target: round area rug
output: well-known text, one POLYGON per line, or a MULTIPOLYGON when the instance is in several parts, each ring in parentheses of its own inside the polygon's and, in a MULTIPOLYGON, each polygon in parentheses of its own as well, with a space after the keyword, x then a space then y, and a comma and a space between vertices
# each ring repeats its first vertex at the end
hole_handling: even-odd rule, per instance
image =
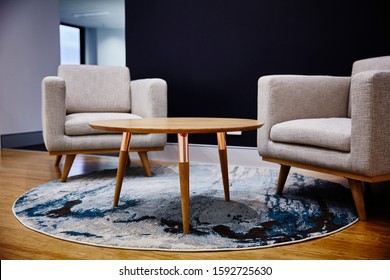
POLYGON ((38 186, 24 194, 14 203, 13 210, 15 216, 24 226, 47 235, 69 241, 98 246, 144 250, 199 251, 229 250, 262 248, 299 242, 328 235, 346 228, 358 220, 350 190, 338 184, 297 174, 290 174, 282 195, 274 194, 279 170, 239 166, 230 166, 229 171, 231 202, 224 202, 223 187, 219 165, 207 164, 191 164, 190 169, 190 212, 191 232, 187 236, 182 233, 179 177, 177 165, 152 166, 153 177, 145 177, 142 167, 128 167, 124 180, 118 207, 112 207, 115 186, 116 170, 108 170, 70 177, 64 184, 57 180, 38 186))

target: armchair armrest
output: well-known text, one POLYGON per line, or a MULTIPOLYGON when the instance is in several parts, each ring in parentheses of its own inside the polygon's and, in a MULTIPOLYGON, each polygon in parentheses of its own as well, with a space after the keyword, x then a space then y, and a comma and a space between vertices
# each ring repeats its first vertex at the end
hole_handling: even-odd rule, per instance
POLYGON ((321 76, 293 75, 271 75, 261 77, 258 81, 258 119, 262 120, 265 124, 258 132, 258 146, 261 151, 266 151, 270 135, 270 131, 272 126, 278 123, 290 120, 310 118, 347 117, 348 113, 348 108, 349 90, 351 78, 347 77, 321 76))
POLYGON ((48 76, 43 79, 41 84, 42 88, 42 114, 43 136, 46 147, 49 152, 59 149, 63 146, 64 138, 65 125, 66 109, 66 90, 65 81, 61 77, 53 76, 48 76))
POLYGON ((355 170, 354 171, 365 174, 369 176, 376 176, 386 174, 390 174, 390 82, 390 71, 364 71, 353 76, 351 83, 351 121, 352 125, 351 132, 351 155, 355 170))
POLYGON ((140 79, 138 80, 131 81, 131 109, 132 113, 140 116, 146 118, 167 117, 167 84, 164 80, 160 79, 140 79))

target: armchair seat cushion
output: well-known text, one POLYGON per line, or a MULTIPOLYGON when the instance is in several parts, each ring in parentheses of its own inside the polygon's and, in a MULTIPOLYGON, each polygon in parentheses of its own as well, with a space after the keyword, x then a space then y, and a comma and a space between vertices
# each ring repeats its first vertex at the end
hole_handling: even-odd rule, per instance
POLYGON ((351 119, 347 118, 319 118, 315 119, 301 119, 288 121, 276 124, 277 125, 272 126, 270 133, 270 139, 275 142, 313 146, 335 150, 343 152, 350 152, 351 142, 351 119))
POLYGON ((103 120, 110 119, 137 119, 142 118, 138 115, 127 113, 73 113, 75 114, 70 114, 66 116, 65 125, 65 135, 70 136, 78 136, 83 135, 100 134, 113 133, 115 132, 110 132, 101 130, 97 130, 91 127, 90 127, 89 123, 93 121, 103 120))

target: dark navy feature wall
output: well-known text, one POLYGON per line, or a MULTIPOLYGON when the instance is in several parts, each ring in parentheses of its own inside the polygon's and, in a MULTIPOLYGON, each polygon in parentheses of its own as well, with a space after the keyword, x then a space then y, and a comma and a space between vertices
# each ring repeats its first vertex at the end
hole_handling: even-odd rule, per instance
MULTIPOLYGON (((168 114, 172 117, 190 116, 257 118, 257 81, 262 75, 277 74, 336 75, 346 76, 350 74, 353 60, 390 54, 390 19, 385 1, 339 0, 323 1, 301 0, 294 1, 274 0, 148 0, 137 1, 126 0, 126 62, 131 71, 132 79, 158 77, 165 79, 168 84, 168 114)), ((244 132, 242 136, 228 136, 228 145, 256 146, 256 131, 244 132)), ((214 135, 191 135, 189 139, 190 143, 215 144, 216 140, 214 135)), ((169 136, 172 142, 176 140, 176 136, 169 136)))

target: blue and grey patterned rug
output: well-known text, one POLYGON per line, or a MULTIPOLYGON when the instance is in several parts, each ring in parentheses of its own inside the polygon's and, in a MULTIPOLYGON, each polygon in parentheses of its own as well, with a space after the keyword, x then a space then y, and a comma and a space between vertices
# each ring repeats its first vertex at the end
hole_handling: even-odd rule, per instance
POLYGON ((153 177, 145 177, 143 168, 137 167, 128 168, 123 184, 118 208, 112 208, 116 170, 109 170, 71 177, 64 183, 53 181, 39 186, 21 196, 15 203, 13 209, 15 217, 26 227, 51 236, 69 241, 98 246, 147 250, 200 251, 250 249, 289 244, 325 236, 346 228, 358 220, 350 191, 339 184, 296 174, 290 174, 283 195, 275 195, 275 188, 279 170, 238 166, 229 166, 231 202, 225 202, 219 165, 193 164, 190 167, 190 185, 191 231, 189 235, 182 235, 179 178, 177 165, 165 165, 152 167, 153 177))

